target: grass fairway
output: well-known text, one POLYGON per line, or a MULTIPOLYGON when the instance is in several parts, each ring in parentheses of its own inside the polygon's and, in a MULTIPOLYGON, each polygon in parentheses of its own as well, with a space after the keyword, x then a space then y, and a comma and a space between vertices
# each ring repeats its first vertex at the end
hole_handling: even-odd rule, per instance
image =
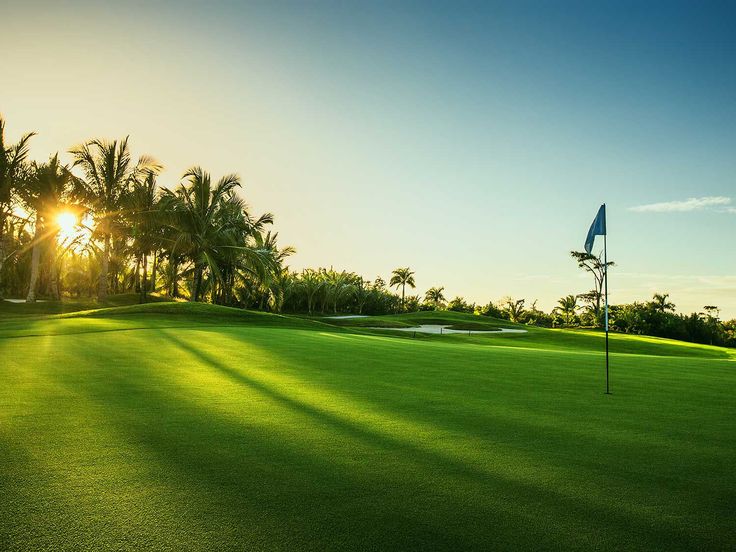
POLYGON ((0 319, 0 550, 433 550, 486 549, 727 550, 736 547, 736 398, 736 364, 731 350, 616 335, 612 360, 612 396, 604 396, 600 334, 535 329, 523 335, 399 337, 296 318, 251 314, 208 306, 158 304, 85 313, 0 319))

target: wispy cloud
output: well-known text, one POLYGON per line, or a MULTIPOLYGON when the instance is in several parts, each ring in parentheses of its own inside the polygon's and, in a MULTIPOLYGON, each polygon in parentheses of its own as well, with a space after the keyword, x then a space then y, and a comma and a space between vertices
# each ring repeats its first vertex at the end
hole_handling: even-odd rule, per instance
POLYGON ((630 207, 629 210, 637 212, 656 212, 660 213, 673 212, 686 212, 706 210, 717 210, 723 212, 736 213, 736 208, 731 206, 732 200, 730 197, 720 196, 706 196, 697 198, 689 198, 685 200, 680 200, 641 205, 630 207))

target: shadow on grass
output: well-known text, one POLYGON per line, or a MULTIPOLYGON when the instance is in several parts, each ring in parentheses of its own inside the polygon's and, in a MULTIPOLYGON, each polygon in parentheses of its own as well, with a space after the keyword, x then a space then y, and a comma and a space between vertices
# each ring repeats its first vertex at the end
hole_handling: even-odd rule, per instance
MULTIPOLYGON (((115 362, 115 367, 90 360, 89 374, 70 376, 62 369, 52 375, 75 393, 87 411, 88 431, 95 432, 99 424, 113 426, 115 431, 90 444, 108 452, 125 444, 151 460, 144 477, 104 489, 110 502, 130 491, 125 485, 150 485, 168 496, 160 498, 173 510, 175 519, 163 519, 163 514, 152 510, 163 531, 178 531, 194 548, 341 549, 516 549, 545 548, 576 549, 635 547, 695 548, 699 544, 670 523, 626 513, 625 496, 618 510, 583 497, 577 500, 542 487, 506 478, 445 454, 432 452, 411 438, 400 439, 298 399, 281 388, 249 375, 247 364, 235 367, 232 362, 249 358, 233 351, 232 361, 208 353, 202 345, 161 329, 123 341, 101 336, 95 343, 97 358, 115 362), (183 381, 186 374, 170 355, 172 350, 185 352, 194 367, 213 374, 224 392, 204 395, 194 382, 183 381), (239 390, 235 397, 224 396, 229 386, 239 390), (205 404, 205 397, 224 404, 205 404)), ((288 358, 289 366, 315 366, 317 358, 293 358, 275 344, 267 353, 288 358)), ((133 548, 167 540, 164 536, 145 534, 132 529, 133 548)), ((397 404, 389 400, 379 406, 385 419, 396 415, 397 404)), ((206 332, 185 332, 190 338, 207 338, 206 332)), ((87 466, 69 466, 83 475, 87 466)), ((228 339, 229 346, 238 347, 236 339, 228 339)))
MULTIPOLYGON (((509 478, 499 473, 493 473, 447 454, 436 452, 414 444, 410 439, 400 439, 324 410, 297 399, 262 381, 248 375, 246 370, 232 367, 188 342, 168 332, 163 333, 178 348, 188 352, 206 366, 215 370, 246 389, 264 396, 285 409, 312 420, 316 426, 324 428, 337 439, 344 440, 346 444, 357 442, 371 449, 379 449, 391 460, 398 460, 408 487, 414 484, 421 487, 423 474, 429 474, 457 485, 444 500, 457 500, 458 509, 466 501, 476 499, 475 492, 489 496, 496 495, 496 500, 480 500, 486 507, 492 504, 492 510, 479 518, 479 522, 490 513, 498 520, 511 517, 517 526, 524 525, 528 536, 534 536, 537 542, 566 536, 564 530, 547 528, 544 533, 535 535, 530 527, 544 525, 544 513, 534 509, 526 510, 497 499, 499 491, 509 501, 531 504, 543 503, 563 509, 566 517, 576 518, 573 524, 580 526, 593 512, 593 517, 605 518, 615 525, 628 527, 633 534, 646 535, 658 542, 678 532, 676 526, 668 525, 655 529, 645 520, 637 519, 635 515, 623 509, 614 509, 582 496, 573 498, 535 484, 509 478)), ((579 529, 581 540, 601 538, 601 535, 587 534, 579 529)), ((475 517, 476 512, 466 511, 466 522, 475 517)), ((686 535, 679 535, 680 542, 686 542, 686 535)), ((502 533, 496 529, 495 537, 502 533)), ((385 414, 390 419, 391 412, 385 414)))

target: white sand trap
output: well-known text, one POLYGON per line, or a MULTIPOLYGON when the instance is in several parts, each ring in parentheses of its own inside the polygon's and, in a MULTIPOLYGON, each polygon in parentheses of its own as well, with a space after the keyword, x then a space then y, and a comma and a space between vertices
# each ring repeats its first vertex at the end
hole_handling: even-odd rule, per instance
MULTIPOLYGON (((17 304, 21 303, 25 303, 27 301, 24 299, 3 299, 8 302, 17 304)), ((36 300, 37 303, 44 302, 48 302, 45 300, 36 300)))
POLYGON ((416 332, 430 334, 489 334, 514 333, 527 333, 527 330, 519 329, 511 329, 501 328, 497 330, 467 330, 449 329, 449 325, 423 324, 415 327, 401 328, 383 328, 375 327, 365 328, 363 329, 380 330, 400 331, 409 332, 416 332))
POLYGON ((340 315, 336 316, 329 316, 325 318, 334 319, 349 319, 364 318, 368 318, 368 315, 340 315))

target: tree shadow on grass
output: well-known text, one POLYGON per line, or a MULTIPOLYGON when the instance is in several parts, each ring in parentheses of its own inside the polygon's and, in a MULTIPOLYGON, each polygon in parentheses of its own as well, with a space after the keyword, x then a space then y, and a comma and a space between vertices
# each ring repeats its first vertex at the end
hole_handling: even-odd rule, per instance
MULTIPOLYGON (((653 529, 647 521, 583 498, 579 501, 544 488, 493 473, 443 453, 433 452, 411 438, 401 439, 299 399, 280 387, 251 376, 245 367, 206 352, 203 347, 164 330, 125 340, 93 337, 98 357, 90 358, 82 378, 73 367, 50 372, 88 404, 90 431, 103 423, 116 429, 89 446, 97 447, 124 470, 127 461, 108 454, 123 445, 152 460, 144 475, 137 475, 130 483, 112 482, 100 490, 114 504, 131 491, 127 485, 149 485, 163 496, 140 507, 152 511, 161 534, 131 524, 130 541, 139 548, 167 541, 166 532, 178 532, 176 542, 190 542, 192 548, 345 549, 522 549, 546 547, 587 549, 622 546, 647 548, 672 542, 671 549, 696 546, 670 527, 653 529), (217 376, 226 384, 242 389, 243 415, 235 416, 204 405, 197 388, 181 381, 183 374, 167 355, 173 350, 169 345, 189 356, 193 366, 217 376), (266 402, 262 410, 273 410, 274 419, 248 417, 249 400, 266 402), (275 418, 279 415, 298 424, 287 437, 275 418), (611 531, 601 531, 602 524, 589 522, 604 519, 611 531), (100 359, 115 359, 116 366, 103 366, 100 359), (622 541, 614 542, 611 537, 622 535, 622 541), (152 342, 162 346, 151 351, 152 342)), ((132 521, 141 512, 123 512, 119 515, 132 521)), ((394 405, 384 404, 385 417, 391 418, 394 405)), ((107 510, 95 513, 98 523, 104 523, 107 510)), ((79 466, 81 475, 90 467, 79 466)))
MULTIPOLYGON (((91 444, 125 469, 126 459, 115 459, 117 447, 125 443, 152 460, 146 476, 136 475, 130 485, 149 485, 163 494, 159 503, 170 508, 169 517, 154 509, 161 533, 176 531, 195 548, 258 547, 272 549, 364 549, 577 548, 626 546, 684 548, 703 544, 680 538, 679 532, 649 527, 647 519, 638 519, 587 500, 575 501, 558 493, 496 475, 445 454, 432 453, 411 438, 400 439, 328 411, 289 394, 284 388, 252 377, 244 367, 214 355, 168 331, 151 331, 149 335, 127 336, 125 340, 110 335, 89 337, 76 343, 94 343, 96 356, 85 357, 85 372, 76 372, 76 366, 61 366, 50 373, 87 403, 90 430, 103 421, 116 431, 91 444), (287 419, 300 421, 287 440, 282 432, 272 431, 268 418, 253 419, 247 415, 248 401, 241 401, 245 415, 235 417, 205 406, 194 387, 175 381, 183 375, 168 356, 169 344, 193 359, 193 365, 241 388, 245 397, 274 403, 273 414, 288 413, 287 419), (613 532, 600 533, 601 522, 590 526, 590 521, 604 519, 613 532), (609 538, 629 531, 631 535, 617 543, 609 538), (112 358, 116 366, 102 366, 112 358)), ((131 541, 140 547, 168 540, 131 524, 131 541)), ((112 482, 101 490, 113 503, 129 492, 128 483, 112 482)), ((289 358, 286 365, 301 367, 316 360, 289 358)), ((380 404, 387 418, 392 417, 397 404, 380 404)), ((69 466, 75 475, 83 476, 89 466, 69 466)), ((107 524, 107 510, 95 513, 98 523, 107 524)), ((266 354, 285 355, 275 345, 266 354)), ((202 336, 202 332, 185 332, 190 336, 202 336)), ((79 516, 92 513, 81 508, 79 516)))
MULTIPOLYGON (((116 351, 120 369, 109 370, 105 379, 83 389, 90 401, 106 404, 109 418, 127 442, 153 453, 158 463, 151 476, 165 487, 179 487, 193 504, 186 508, 187 523, 199 529, 210 525, 210 535, 191 534, 192 541, 215 548, 248 547, 271 549, 427 549, 452 549, 465 540, 463 535, 421 519, 405 508, 406 497, 391 478, 376 481, 375 474, 357 473, 307 447, 298 445, 299 437, 285 443, 262 422, 250 423, 247 416, 237 421, 193 400, 174 386, 168 389, 146 381, 147 373, 159 369, 154 359, 141 359, 122 351, 116 351), (392 494, 395 500, 386 500, 387 510, 375 509, 369 518, 362 514, 392 494)), ((100 348, 115 348, 111 345, 99 343, 100 348)))
MULTIPOLYGON (((248 375, 244 370, 234 368, 186 341, 168 332, 163 332, 176 347, 187 351, 208 367, 214 369, 245 388, 267 397, 282 407, 314 421, 316 425, 327 429, 338 438, 361 443, 368 447, 381 450, 390 458, 401 459, 414 484, 420 485, 424 475, 430 474, 435 478, 455 483, 458 489, 472 489, 480 494, 500 492, 505 499, 488 501, 480 499, 475 505, 494 506, 479 516, 478 512, 465 509, 465 525, 473 519, 481 523, 490 517, 496 520, 512 518, 515 526, 507 538, 520 538, 518 531, 522 525, 527 537, 533 535, 536 543, 570 537, 565 528, 548 528, 541 534, 537 534, 529 528, 545 526, 544 510, 519 508, 517 503, 510 507, 509 502, 534 505, 542 503, 560 508, 565 512, 564 517, 579 528, 578 543, 603 538, 592 528, 582 528, 591 517, 605 518, 614 525, 624 527, 639 539, 645 537, 659 543, 672 539, 678 531, 675 526, 653 528, 650 523, 620 509, 614 509, 584 497, 572 498, 534 484, 508 478, 500 474, 494 474, 447 454, 441 454, 415 444, 411 440, 396 438, 316 407, 282 392, 275 387, 248 375)), ((445 499, 475 502, 478 497, 472 495, 463 497, 451 492, 445 499)), ((479 542, 491 542, 502 532, 495 529, 479 542)), ((458 528, 460 534, 467 534, 467 527, 461 522, 458 528)), ((676 536, 680 543, 686 543, 687 535, 676 536)))
MULTIPOLYGON (((481 509, 468 507, 479 500, 477 481, 471 481, 473 492, 467 494, 467 481, 458 481, 459 488, 431 488, 431 481, 422 470, 432 473, 447 471, 446 466, 419 466, 414 458, 395 459, 390 465, 399 472, 387 473, 382 465, 370 466, 324 455, 319 438, 303 440, 297 431, 288 442, 269 431, 268 419, 251 424, 246 416, 238 421, 203 406, 176 386, 161 387, 162 378, 149 377, 160 368, 155 354, 142 358, 107 341, 95 343, 104 357, 115 355, 118 367, 105 369, 99 380, 76 382, 79 397, 106 408, 90 417, 91 426, 100 415, 121 434, 117 442, 152 452, 158 463, 152 470, 151 483, 157 487, 180 489, 171 498, 187 496, 186 520, 178 523, 199 544, 247 543, 271 549, 436 549, 479 548, 496 543, 508 547, 520 541, 530 543, 550 540, 550 531, 528 525, 520 534, 519 525, 529 522, 529 515, 495 496, 480 500, 481 509), (457 515, 459 509, 465 509, 463 518, 457 515), (211 528, 208 534, 201 534, 205 527, 211 528)), ((352 432, 349 424, 336 428, 327 416, 323 421, 330 440, 338 439, 348 453, 352 445, 358 454, 377 448, 369 434, 352 432)), ((296 403, 283 410, 302 416, 296 403)), ((126 489, 107 489, 111 500, 126 489)), ((453 475, 443 474, 443 483, 447 484, 453 475)), ((257 390, 249 391, 255 398, 263 394, 257 390)), ((172 522, 161 523, 165 531, 172 522)))

